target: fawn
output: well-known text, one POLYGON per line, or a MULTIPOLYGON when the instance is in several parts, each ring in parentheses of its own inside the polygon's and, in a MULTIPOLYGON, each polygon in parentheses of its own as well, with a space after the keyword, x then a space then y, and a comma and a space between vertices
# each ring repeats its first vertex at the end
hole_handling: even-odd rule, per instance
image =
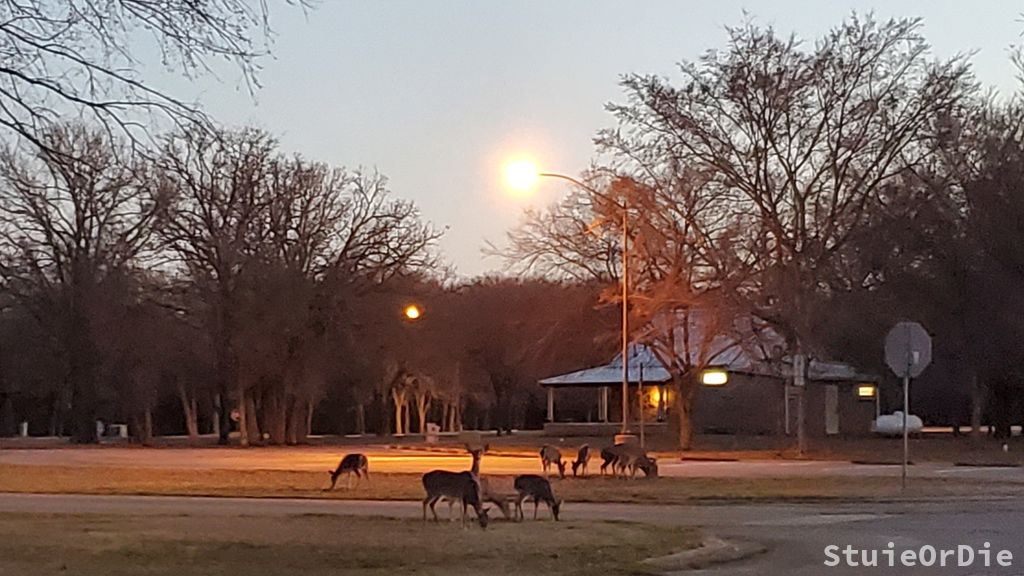
POLYGON ((462 527, 466 526, 467 507, 472 506, 477 515, 478 525, 485 530, 489 522, 488 510, 482 506, 480 495, 480 485, 476 477, 470 472, 454 472, 439 470, 434 470, 423 475, 422 482, 427 494, 423 502, 423 521, 427 520, 426 512, 428 504, 433 515, 435 522, 439 520, 435 508, 437 501, 444 497, 461 502, 462 506, 462 527))
POLYGON ((329 472, 331 480, 331 487, 327 490, 333 490, 339 477, 344 474, 347 475, 347 481, 346 488, 351 488, 351 479, 353 474, 360 480, 364 479, 369 480, 368 467, 368 461, 365 455, 358 453, 345 455, 335 470, 329 472))
POLYGON ((555 447, 550 445, 546 445, 541 448, 540 454, 544 475, 547 476, 552 464, 556 465, 559 471, 560 478, 565 479, 565 463, 562 459, 561 452, 555 447))
POLYGON ((532 499, 535 505, 534 514, 534 520, 536 520, 538 507, 541 501, 547 504, 554 520, 558 522, 558 517, 562 500, 554 497, 550 483, 546 478, 532 474, 516 476, 514 483, 515 488, 518 494, 516 504, 517 519, 523 519, 522 501, 532 499))
POLYGON ((590 452, 590 448, 588 444, 583 444, 578 450, 576 459, 572 464, 572 472, 574 477, 576 477, 578 470, 584 478, 587 474, 588 464, 591 456, 590 452))

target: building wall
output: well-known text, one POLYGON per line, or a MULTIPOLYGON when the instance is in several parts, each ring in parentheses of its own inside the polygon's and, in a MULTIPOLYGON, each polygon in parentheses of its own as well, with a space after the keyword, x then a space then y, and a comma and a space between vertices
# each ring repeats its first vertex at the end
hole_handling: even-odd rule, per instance
MULTIPOLYGON (((731 374, 727 385, 719 387, 701 387, 697 395, 694 413, 694 425, 696 433, 716 433, 758 435, 785 435, 785 389, 781 379, 735 374, 731 374)), ((856 383, 837 383, 838 397, 839 436, 868 435, 875 415, 875 401, 860 400, 856 395, 856 383)), ((826 437, 826 386, 831 384, 812 382, 807 387, 805 393, 806 432, 812 437, 826 437)), ((797 402, 793 397, 790 402, 790 431, 795 435, 797 416, 797 402)))
POLYGON ((781 434, 784 426, 783 387, 780 380, 737 374, 730 374, 729 383, 720 387, 701 387, 696 395, 694 411, 694 428, 696 433, 717 433, 762 435, 781 434))

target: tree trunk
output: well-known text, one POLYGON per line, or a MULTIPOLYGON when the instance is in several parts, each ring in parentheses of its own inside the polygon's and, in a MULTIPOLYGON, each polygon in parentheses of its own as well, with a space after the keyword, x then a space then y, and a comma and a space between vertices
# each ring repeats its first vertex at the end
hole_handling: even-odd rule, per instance
POLYGON ((364 403, 360 402, 356 406, 356 433, 365 436, 366 432, 365 408, 364 403))
POLYGON ((246 436, 249 444, 254 443, 258 443, 262 441, 262 436, 261 431, 267 427, 258 417, 258 411, 255 398, 255 391, 252 390, 245 394, 245 424, 246 436))
POLYGON ((673 374, 672 378, 676 389, 674 407, 676 414, 678 430, 678 449, 688 451, 692 449, 693 429, 693 423, 692 418, 697 387, 697 378, 696 371, 691 371, 683 375, 673 374))
POLYGON ((263 396, 262 412, 264 416, 261 428, 263 432, 269 434, 269 443, 275 445, 283 445, 286 441, 288 418, 288 403, 283 392, 276 390, 268 390, 263 396))
POLYGON ((188 436, 190 440, 194 442, 198 436, 198 424, 196 400, 194 396, 190 398, 184 383, 179 380, 177 383, 177 389, 182 406, 188 436))
POLYGON ((153 425, 152 410, 148 403, 144 410, 143 422, 142 443, 145 446, 151 446, 153 439, 153 425))
POLYGON ((417 409, 419 433, 424 435, 426 432, 427 414, 430 407, 430 396, 426 393, 417 393, 415 396, 415 404, 417 409))
POLYGON ((408 434, 411 433, 411 411, 410 402, 403 403, 403 429, 407 435, 408 434))
POLYGON ((393 388, 391 392, 395 410, 395 434, 398 435, 407 433, 407 424, 404 428, 403 425, 407 423, 404 417, 408 413, 404 411, 406 403, 406 395, 404 391, 400 391, 393 388))
POLYGON ((17 435, 18 429, 18 424, 14 413, 12 400, 10 394, 3 394, 2 408, 0 408, 0 436, 13 436, 17 435))
MULTIPOLYGON (((238 402, 237 403, 237 408, 239 416, 238 425, 240 442, 240 446, 244 447, 248 447, 250 442, 248 425, 249 427, 248 416, 247 395, 243 384, 239 381, 237 389, 238 402)), ((223 435, 224 430, 221 431, 223 435)))
POLYGON ((222 403, 222 398, 221 394, 215 394, 213 400, 213 408, 214 408, 212 420, 212 432, 214 436, 218 437, 218 442, 221 443, 222 437, 221 433, 223 424, 223 415, 224 411, 222 403))
POLYGON ((314 405, 313 401, 309 400, 306 403, 306 415, 304 440, 313 434, 312 424, 313 424, 314 409, 314 405))
POLYGON ((284 412, 285 420, 285 442, 289 445, 294 445, 298 444, 300 430, 304 428, 305 424, 305 412, 299 409, 299 403, 297 399, 293 397, 289 397, 285 402, 285 408, 284 412))

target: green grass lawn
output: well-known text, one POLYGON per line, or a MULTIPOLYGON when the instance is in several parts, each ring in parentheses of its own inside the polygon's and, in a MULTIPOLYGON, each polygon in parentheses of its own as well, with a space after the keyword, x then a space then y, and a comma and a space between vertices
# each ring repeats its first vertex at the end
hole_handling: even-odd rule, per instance
MULTIPOLYGON (((0 492, 266 497, 401 500, 420 500, 424 494, 419 475, 374 473, 371 480, 348 490, 340 486, 333 491, 323 491, 329 484, 327 473, 269 470, 205 470, 101 468, 8 465, 0 467, 0 492)), ((585 479, 552 480, 555 493, 569 502, 604 502, 684 504, 712 501, 882 500, 987 496, 1019 496, 1024 493, 1024 483, 996 482, 966 482, 957 478, 912 479, 906 492, 900 491, 898 479, 877 477, 697 478, 671 478, 623 480, 606 477, 592 477, 585 479)), ((494 490, 509 494, 514 493, 511 476, 487 476, 494 490)))
POLYGON ((449 576, 491 574, 518 575, 603 575, 644 573, 640 560, 696 547, 700 535, 693 530, 619 522, 495 522, 486 530, 460 528, 458 523, 316 515, 279 517, 255 516, 217 517, 0 514, 0 573, 33 576, 64 574, 79 576, 159 575, 254 576, 346 574, 356 576, 407 574, 449 576))

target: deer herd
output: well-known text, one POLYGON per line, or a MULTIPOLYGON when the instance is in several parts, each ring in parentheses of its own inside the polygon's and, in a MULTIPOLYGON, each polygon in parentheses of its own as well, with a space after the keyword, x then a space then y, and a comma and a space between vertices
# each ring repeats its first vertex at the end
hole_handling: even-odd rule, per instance
MULTIPOLYGON (((467 444, 465 448, 472 458, 471 470, 456 472, 444 470, 433 470, 422 475, 422 484, 427 496, 422 500, 423 520, 427 520, 428 507, 434 520, 439 521, 435 506, 441 500, 449 502, 449 519, 455 504, 461 504, 461 526, 466 527, 468 509, 473 509, 480 528, 487 528, 489 521, 487 502, 497 507, 506 520, 520 521, 525 519, 522 503, 532 501, 534 505, 534 521, 538 516, 538 509, 541 503, 547 506, 553 520, 558 521, 562 499, 555 496, 549 478, 552 468, 556 469, 560 479, 566 479, 566 463, 559 449, 550 445, 543 446, 539 452, 543 475, 524 474, 514 477, 514 494, 498 490, 492 479, 480 474, 480 466, 483 454, 487 452, 489 445, 474 447, 467 444)), ((636 444, 616 444, 601 449, 600 475, 610 474, 614 477, 634 478, 639 470, 648 478, 655 478, 658 474, 657 461, 636 444)), ((368 461, 364 454, 347 454, 330 474, 331 484, 329 490, 333 490, 339 477, 347 475, 346 488, 351 488, 354 476, 356 483, 369 480, 368 461)), ((573 478, 587 477, 591 452, 589 445, 584 444, 577 450, 576 459, 570 463, 573 478)))

